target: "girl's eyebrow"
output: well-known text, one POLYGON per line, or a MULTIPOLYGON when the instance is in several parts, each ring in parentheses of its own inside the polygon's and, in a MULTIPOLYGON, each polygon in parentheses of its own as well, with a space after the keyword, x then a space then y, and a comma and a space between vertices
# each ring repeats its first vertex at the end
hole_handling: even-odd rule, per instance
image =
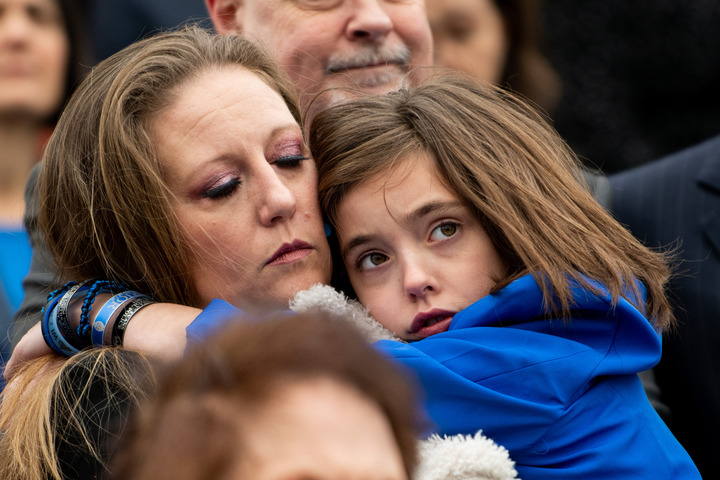
POLYGON ((458 200, 450 200, 446 201, 432 201, 424 204, 405 215, 402 221, 402 225, 410 225, 415 222, 430 214, 444 211, 460 207, 463 207, 463 203, 458 200))
MULTIPOLYGON (((422 205, 404 216, 399 223, 402 225, 410 225, 428 215, 435 213, 449 210, 464 206, 459 200, 451 200, 449 201, 432 201, 422 205)), ((340 252, 343 259, 347 258, 352 250, 356 248, 379 238, 377 234, 357 235, 350 239, 340 252)))
POLYGON ((360 235, 353 238, 342 248, 341 255, 343 259, 347 258, 352 250, 358 247, 370 242, 379 237, 378 235, 372 234, 367 235, 360 235))

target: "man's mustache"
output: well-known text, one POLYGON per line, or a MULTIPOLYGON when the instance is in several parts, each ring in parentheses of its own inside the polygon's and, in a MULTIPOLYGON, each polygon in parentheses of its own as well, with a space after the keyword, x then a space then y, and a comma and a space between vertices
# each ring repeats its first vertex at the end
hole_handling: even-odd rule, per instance
POLYGON ((400 44, 388 45, 366 46, 349 54, 345 53, 341 54, 336 54, 330 57, 326 70, 329 73, 337 73, 349 69, 392 64, 405 68, 409 67, 410 55, 410 49, 405 45, 401 43, 400 44))

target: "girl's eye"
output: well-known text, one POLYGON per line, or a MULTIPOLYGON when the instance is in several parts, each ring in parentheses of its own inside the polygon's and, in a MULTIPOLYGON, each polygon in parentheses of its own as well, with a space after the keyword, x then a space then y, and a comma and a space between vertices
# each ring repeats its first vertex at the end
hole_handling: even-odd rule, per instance
POLYGON ((296 167, 300 165, 302 161, 310 159, 302 154, 298 154, 294 155, 280 157, 270 163, 275 165, 281 168, 291 168, 296 167))
POLYGON ((389 258, 385 255, 377 252, 374 252, 363 255, 358 261, 357 264, 360 270, 370 270, 375 268, 386 262, 389 258))
POLYGON ((457 233, 459 226, 456 222, 445 222, 433 229, 430 235, 430 240, 435 241, 441 241, 453 236, 457 233))
POLYGON ((230 196, 237 188, 240 185, 241 181, 239 178, 235 177, 226 182, 219 185, 211 188, 202 193, 202 198, 208 198, 212 200, 220 199, 226 197, 230 196))

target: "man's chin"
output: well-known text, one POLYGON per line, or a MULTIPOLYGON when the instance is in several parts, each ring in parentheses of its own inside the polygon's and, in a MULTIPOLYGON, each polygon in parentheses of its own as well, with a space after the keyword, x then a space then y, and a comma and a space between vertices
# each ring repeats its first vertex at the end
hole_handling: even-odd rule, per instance
POLYGON ((321 96, 325 108, 359 98, 366 95, 385 94, 397 90, 404 84, 405 75, 395 74, 371 75, 367 74, 351 76, 336 74, 325 83, 326 88, 321 96))
POLYGON ((350 73, 339 73, 328 75, 317 95, 309 95, 305 98, 301 98, 301 103, 307 105, 306 112, 307 127, 316 115, 326 109, 367 95, 385 94, 399 89, 405 83, 406 74, 398 72, 377 72, 355 71, 350 73))
POLYGON ((406 74, 403 70, 396 66, 388 65, 381 66, 351 69, 346 71, 333 74, 329 76, 326 84, 331 87, 344 88, 356 91, 355 96, 359 96, 357 92, 368 94, 381 94, 396 90, 403 84, 406 74))

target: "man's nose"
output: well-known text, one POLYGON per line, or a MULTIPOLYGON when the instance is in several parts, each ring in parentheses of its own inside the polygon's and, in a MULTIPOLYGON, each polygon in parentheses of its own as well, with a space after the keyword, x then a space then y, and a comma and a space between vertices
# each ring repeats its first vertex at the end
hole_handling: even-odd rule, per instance
POLYGON ((353 10, 350 20, 347 25, 347 36, 352 40, 364 40, 375 41, 387 35, 393 28, 393 24, 392 20, 385 10, 383 5, 384 1, 372 0, 358 0, 353 3, 353 10))

